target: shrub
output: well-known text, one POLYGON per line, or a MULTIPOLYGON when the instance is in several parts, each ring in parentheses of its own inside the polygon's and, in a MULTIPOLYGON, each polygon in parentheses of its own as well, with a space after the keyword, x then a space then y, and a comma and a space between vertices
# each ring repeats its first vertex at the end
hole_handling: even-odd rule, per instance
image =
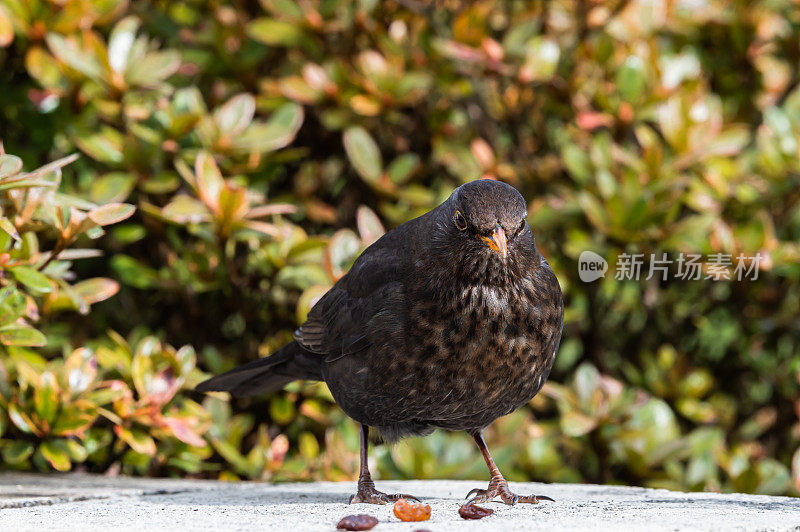
MULTIPOLYGON (((695 8, 658 2, 446 2, 348 0, 240 3, 86 1, 57 3, 0 0, 0 132, 10 150, 40 164, 79 149, 84 155, 66 172, 58 190, 37 183, 26 195, 50 190, 32 226, 3 203, 2 323, 27 345, 0 347, 0 431, 6 466, 50 468, 81 462, 92 472, 116 468, 139 474, 188 474, 259 478, 350 478, 356 473, 357 434, 322 385, 292 384, 283 394, 232 403, 220 396, 198 397, 189 392, 203 370, 218 372, 281 347, 316 300, 383 231, 432 208, 461 182, 485 176, 510 181, 530 200, 529 221, 566 294, 566 327, 552 382, 530 406, 497 422, 486 435, 510 479, 621 482, 679 488, 795 494, 800 476, 797 422, 800 202, 799 183, 800 94, 796 70, 798 23, 791 3, 708 4, 695 8), (610 275, 588 285, 577 278, 577 257, 588 248, 614 264, 622 253, 765 256, 757 281, 619 280, 610 275), (79 235, 43 213, 67 204, 92 224, 92 211, 129 214, 122 201, 139 207, 134 215, 107 229, 86 226, 79 235), (64 418, 84 420, 84 432, 52 433, 62 414, 41 410, 42 394, 62 397, 64 418), (63 380, 68 367, 97 364, 86 388, 75 390, 63 380)), ((473 476, 482 474, 478 454, 464 437, 440 433, 379 451, 379 471, 396 477, 473 476)))

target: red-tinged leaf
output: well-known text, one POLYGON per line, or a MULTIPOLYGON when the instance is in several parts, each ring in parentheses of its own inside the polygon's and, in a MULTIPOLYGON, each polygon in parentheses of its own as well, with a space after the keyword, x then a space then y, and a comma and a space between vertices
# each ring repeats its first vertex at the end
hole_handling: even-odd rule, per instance
POLYGON ((122 203, 111 203, 89 211, 88 216, 90 220, 101 226, 110 225, 119 222, 128 218, 136 211, 133 205, 122 203))
POLYGON ((197 157, 195 167, 195 171, 198 193, 201 199, 213 212, 218 213, 220 208, 219 203, 220 192, 224 186, 224 180, 218 167, 212 156, 202 151, 197 157))
MULTIPOLYGON (((24 177, 28 179, 38 178, 49 174, 55 171, 57 176, 60 176, 60 169, 70 164, 79 158, 79 154, 75 153, 57 160, 49 163, 31 172, 27 173, 24 177)), ((52 184, 58 185, 60 181, 54 181, 52 184)))
POLYGON ((249 220, 245 222, 244 221, 243 226, 254 231, 268 235, 272 237, 279 237, 281 233, 277 226, 264 222, 253 220, 249 220))
POLYGON ((70 470, 72 465, 67 448, 63 441, 52 441, 48 440, 43 442, 39 447, 42 457, 55 469, 59 471, 65 472, 70 470))
POLYGON ((19 242, 21 241, 20 236, 16 228, 12 222, 8 218, 2 217, 0 220, 0 228, 8 234, 15 240, 19 242))
POLYGON ((12 43, 14 38, 14 29, 11 20, 6 13, 2 10, 0 10, 0 47, 6 47, 12 43))
POLYGON ((78 283, 73 286, 74 291, 89 305, 108 299, 115 295, 119 289, 119 284, 114 280, 106 278, 93 278, 78 283))
POLYGON ((66 260, 64 261, 99 257, 103 255, 102 250, 85 248, 75 248, 73 249, 67 249, 60 252, 58 256, 59 260, 66 260))
POLYGON ((13 424, 20 430, 25 433, 31 434, 32 433, 42 437, 42 434, 38 428, 27 414, 21 411, 15 403, 10 403, 8 407, 8 415, 13 424))
POLYGON ((119 438, 130 446, 134 451, 151 456, 155 455, 157 451, 156 443, 153 438, 141 430, 135 429, 130 430, 119 426, 115 426, 114 431, 119 438))
POLYGON ((362 240, 365 245, 370 245, 384 234, 385 230, 380 220, 373 210, 363 205, 358 208, 356 219, 358 230, 362 240))
POLYGON ((284 214, 292 214, 297 212, 297 207, 291 204, 281 203, 277 204, 271 204, 254 207, 250 209, 247 215, 248 218, 258 218, 271 215, 284 214))
POLYGON ((579 128, 590 131, 602 127, 609 127, 613 125, 613 117, 605 113, 593 112, 583 112, 578 114, 576 121, 579 128))
POLYGON ((147 393, 146 398, 149 403, 155 405, 164 405, 172 399, 178 390, 180 383, 175 377, 171 367, 164 370, 151 376, 147 375, 144 376, 147 393))
POLYGON ((165 426, 171 430, 175 437, 187 444, 197 447, 202 447, 206 446, 206 441, 192 429, 190 428, 185 420, 179 418, 169 417, 164 417, 162 420, 165 426))
POLYGON ((284 459, 289 449, 289 440, 285 434, 280 434, 273 440, 270 446, 270 449, 272 453, 272 459, 274 462, 281 463, 284 459))

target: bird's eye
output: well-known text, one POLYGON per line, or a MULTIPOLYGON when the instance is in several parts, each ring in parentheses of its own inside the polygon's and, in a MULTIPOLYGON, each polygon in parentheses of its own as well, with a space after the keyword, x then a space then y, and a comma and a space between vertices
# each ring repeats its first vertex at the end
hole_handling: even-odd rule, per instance
POLYGON ((528 219, 524 218, 521 221, 516 233, 518 234, 522 232, 524 229, 528 219))
POLYGON ((458 229, 462 231, 467 229, 467 223, 463 215, 457 210, 455 213, 454 218, 454 222, 458 229))

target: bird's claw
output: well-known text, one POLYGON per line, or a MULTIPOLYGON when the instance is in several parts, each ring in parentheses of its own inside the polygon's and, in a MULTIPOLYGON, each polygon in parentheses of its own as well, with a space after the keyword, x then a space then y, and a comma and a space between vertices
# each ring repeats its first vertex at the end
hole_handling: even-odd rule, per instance
POLYGON ((387 494, 379 491, 373 487, 360 488, 357 493, 349 498, 348 504, 359 503, 380 504, 384 505, 390 502, 395 502, 400 499, 410 499, 420 503, 422 501, 415 496, 408 494, 397 493, 393 494, 387 494))
POLYGON ((473 494, 482 492, 488 490, 483 490, 479 488, 473 488, 473 489, 469 491, 470 492, 466 495, 465 499, 469 499, 473 494))
POLYGON ((476 488, 471 490, 466 497, 468 500, 467 504, 471 504, 489 502, 499 496, 504 503, 511 506, 521 503, 537 504, 541 501, 547 501, 556 502, 552 498, 541 495, 520 496, 515 494, 509 490, 507 482, 503 481, 495 484, 490 483, 489 489, 480 489, 476 488), (469 499, 474 494, 476 495, 469 499))

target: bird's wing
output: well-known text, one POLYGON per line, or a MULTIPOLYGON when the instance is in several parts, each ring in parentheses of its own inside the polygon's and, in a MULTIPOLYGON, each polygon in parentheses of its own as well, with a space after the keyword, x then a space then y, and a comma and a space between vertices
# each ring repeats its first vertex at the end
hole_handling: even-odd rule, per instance
POLYGON ((312 308, 307 319, 295 333, 295 339, 307 350, 324 356, 328 362, 349 354, 353 354, 366 348, 381 334, 374 326, 376 315, 382 315, 382 322, 386 322, 386 313, 401 313, 403 293, 401 277, 406 256, 403 249, 405 232, 395 229, 370 246, 355 262, 351 270, 334 285, 312 308))

